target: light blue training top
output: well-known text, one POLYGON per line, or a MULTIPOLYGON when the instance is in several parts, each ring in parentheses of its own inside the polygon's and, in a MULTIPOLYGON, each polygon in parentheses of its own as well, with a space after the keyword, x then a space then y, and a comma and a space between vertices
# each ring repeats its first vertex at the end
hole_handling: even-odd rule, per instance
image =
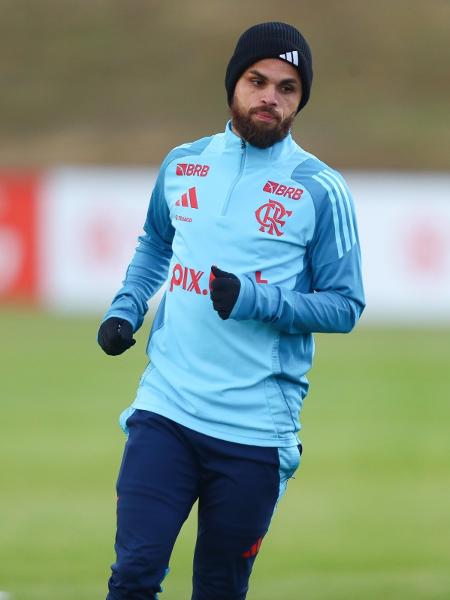
POLYGON ((352 197, 341 175, 298 146, 290 135, 267 149, 259 149, 241 140, 227 123, 226 131, 173 149, 162 164, 150 202, 144 230, 122 285, 104 319, 114 316, 129 320, 135 332, 142 324, 149 299, 167 280, 167 289, 155 317, 147 349, 150 361, 144 372, 131 408, 148 409, 197 431, 228 441, 264 446, 288 447, 298 444, 299 413, 308 390, 307 373, 311 366, 314 349, 313 332, 350 332, 364 309, 359 243, 352 197), (237 275, 241 282, 240 295, 228 320, 222 320, 212 306, 209 291, 212 264, 237 275))

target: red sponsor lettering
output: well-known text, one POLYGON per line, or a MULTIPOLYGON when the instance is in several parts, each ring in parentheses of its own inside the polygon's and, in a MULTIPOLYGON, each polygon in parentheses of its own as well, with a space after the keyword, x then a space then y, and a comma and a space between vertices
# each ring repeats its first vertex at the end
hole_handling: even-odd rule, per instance
POLYGON ((181 284, 183 277, 184 269, 181 265, 177 263, 173 268, 171 281, 170 284, 170 292, 172 292, 174 288, 174 286, 178 286, 181 284))
POLYGON ((263 191, 270 193, 274 193, 278 186, 277 182, 267 181, 263 188, 263 191))
POLYGON ((202 293, 199 285, 199 282, 204 272, 200 271, 194 271, 196 270, 190 268, 189 270, 191 281, 190 285, 187 289, 187 291, 194 291, 199 294, 201 294, 202 293))
POLYGON ((268 180, 263 187, 263 191, 280 196, 286 197, 295 200, 299 200, 303 194, 304 190, 300 188, 291 187, 268 180))
POLYGON ((204 177, 208 175, 209 169, 209 165, 198 164, 188 163, 180 163, 176 165, 176 176, 195 176, 204 177))
POLYGON ((183 271, 182 289, 186 289, 187 279, 188 272, 188 268, 184 268, 183 271))
POLYGON ((262 274, 261 271, 256 271, 255 276, 256 274, 256 282, 262 284, 267 284, 268 282, 268 280, 262 278, 262 274))
POLYGON ((201 280, 204 274, 204 271, 198 271, 192 268, 184 266, 178 263, 173 267, 169 291, 172 292, 176 286, 188 292, 195 292, 196 294, 207 295, 209 290, 201 288, 201 280))
POLYGON ((209 290, 212 291, 212 282, 214 281, 215 277, 215 276, 211 269, 209 279, 209 290))

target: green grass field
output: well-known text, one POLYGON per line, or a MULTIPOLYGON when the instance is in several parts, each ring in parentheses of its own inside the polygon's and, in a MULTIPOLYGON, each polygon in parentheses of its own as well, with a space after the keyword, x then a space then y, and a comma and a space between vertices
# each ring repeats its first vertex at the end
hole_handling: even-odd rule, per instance
MULTIPOLYGON (((349 336, 317 336, 316 362, 310 378, 312 386, 303 414, 305 452, 302 467, 280 505, 254 570, 249 600, 409 600, 450 598, 450 330, 378 330, 362 327, 349 336)), ((137 380, 145 363, 144 344, 148 323, 139 336, 140 343, 122 358, 105 357, 96 346, 97 319, 65 318, 3 309, 0 313, 0 329, 2 333, 0 394, 2 410, 0 492, 0 590, 9 590, 15 600, 92 600, 105 598, 105 586, 113 556, 115 505, 115 480, 124 441, 116 422, 119 413, 133 398, 137 380)), ((162 597, 166 600, 190 599, 190 564, 195 535, 195 514, 180 534, 162 597)))

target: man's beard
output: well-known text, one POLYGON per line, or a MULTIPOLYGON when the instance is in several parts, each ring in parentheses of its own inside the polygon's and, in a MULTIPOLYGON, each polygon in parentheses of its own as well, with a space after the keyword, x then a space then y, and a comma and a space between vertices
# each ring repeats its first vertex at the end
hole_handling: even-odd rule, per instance
POLYGON ((239 135, 246 141, 252 145, 262 149, 265 149, 282 140, 288 135, 297 114, 293 113, 282 121, 279 116, 271 107, 263 106, 252 109, 245 113, 241 110, 235 98, 233 99, 230 109, 233 125, 239 135), (277 120, 274 124, 257 123, 251 116, 262 111, 269 113, 277 120))

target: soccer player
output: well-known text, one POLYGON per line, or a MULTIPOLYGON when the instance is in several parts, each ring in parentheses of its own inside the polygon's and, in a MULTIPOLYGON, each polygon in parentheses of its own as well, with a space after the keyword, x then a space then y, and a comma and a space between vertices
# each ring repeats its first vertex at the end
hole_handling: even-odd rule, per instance
POLYGON ((119 355, 134 344, 133 334, 142 326, 149 298, 166 282, 167 288, 154 320, 147 350, 150 361, 141 378, 134 403, 121 414, 121 425, 128 436, 117 484, 118 498, 116 548, 117 557, 109 583, 108 600, 145 600, 158 597, 177 534, 198 499, 198 532, 194 559, 192 600, 243 600, 247 593, 250 573, 277 503, 300 463, 299 412, 308 390, 306 375, 312 363, 314 332, 350 332, 364 308, 358 236, 352 197, 341 175, 293 142, 290 131, 295 116, 309 101, 312 79, 312 60, 309 46, 299 31, 286 23, 272 22, 255 25, 242 34, 227 67, 225 83, 231 115, 224 132, 173 148, 162 164, 152 195, 142 235, 124 281, 100 327, 97 341, 107 354, 119 355))

